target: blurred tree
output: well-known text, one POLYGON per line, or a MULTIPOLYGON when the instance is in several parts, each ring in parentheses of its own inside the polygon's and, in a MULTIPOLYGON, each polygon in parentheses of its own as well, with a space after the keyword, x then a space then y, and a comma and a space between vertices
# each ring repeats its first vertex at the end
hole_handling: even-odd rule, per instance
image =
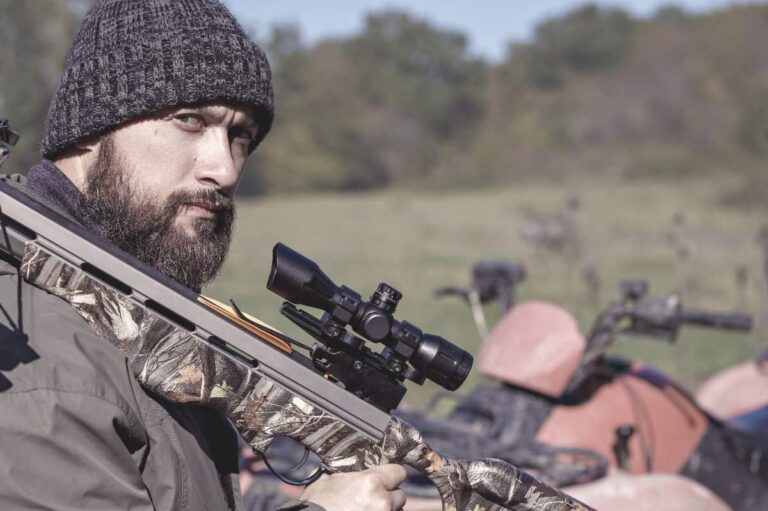
POLYGON ((546 44, 535 44, 531 45, 518 45, 512 54, 514 59, 522 61, 524 66, 524 74, 523 79, 525 83, 545 89, 556 89, 561 87, 565 82, 567 71, 567 66, 559 49, 551 47, 546 44))
POLYGON ((681 23, 689 19, 688 13, 683 8, 673 4, 660 6, 653 17, 657 21, 672 23, 681 23))
MULTIPOLYGON (((240 189, 246 194, 282 191, 357 190, 388 186, 467 186, 578 173, 590 179, 602 167, 619 175, 669 177, 690 175, 689 170, 722 165, 754 175, 768 153, 768 5, 740 6, 700 15, 665 6, 648 21, 635 21, 621 10, 587 5, 540 24, 531 43, 511 45, 508 59, 496 67, 470 55, 465 36, 392 9, 368 15, 363 30, 354 36, 308 45, 295 25, 276 25, 261 44, 267 49, 274 70, 277 114, 273 133, 255 155, 240 189)), ((0 116, 9 117, 23 136, 10 168, 23 171, 39 159, 37 147, 48 107, 73 32, 90 0, 0 0, 0 116)))
POLYGON ((25 171, 41 158, 37 149, 40 140, 48 106, 57 84, 71 39, 78 22, 89 2, 85 0, 38 0, 32 1, 0 0, 0 116, 10 118, 13 127, 23 136, 11 162, 13 171, 25 171))
POLYGON ((466 37, 460 33, 437 28, 424 21, 398 11, 385 11, 368 16, 363 32, 345 43, 360 84, 360 92, 375 105, 393 109, 416 120, 442 138, 466 137, 472 128, 482 119, 483 107, 480 95, 486 79, 486 67, 483 62, 469 56, 466 37))
POLYGON ((294 27, 277 27, 266 44, 274 69, 277 115, 273 133, 258 153, 242 186, 243 193, 329 189, 355 190, 419 181, 431 172, 444 144, 460 145, 467 142, 482 119, 484 110, 483 88, 486 82, 486 65, 468 55, 466 39, 461 34, 437 29, 400 12, 387 11, 369 16, 363 33, 346 40, 324 42, 311 48, 302 46, 300 32, 294 27))
POLYGON ((744 112, 738 128, 738 138, 742 146, 755 156, 763 157, 768 157, 768 92, 759 99, 752 101, 749 109, 744 112))
POLYGON ((522 58, 527 64, 527 79, 531 84, 546 88, 558 87, 562 85, 567 70, 588 72, 599 71, 615 66, 620 60, 630 39, 636 24, 626 12, 616 8, 601 8, 594 4, 588 4, 573 11, 560 18, 551 19, 539 25, 536 30, 534 41, 521 52, 512 53, 512 58, 522 58))
POLYGON ((327 42, 308 49, 297 43, 301 40, 297 31, 286 38, 291 31, 274 30, 265 46, 273 63, 277 113, 273 130, 264 145, 257 150, 241 185, 241 194, 282 191, 356 190, 386 185, 387 179, 372 140, 367 137, 363 124, 370 110, 357 90, 352 69, 339 43, 327 42))
POLYGON ((270 37, 264 45, 265 49, 269 56, 270 63, 273 68, 280 69, 284 74, 289 71, 293 64, 288 60, 300 56, 305 49, 302 39, 302 35, 299 26, 292 24, 276 24, 271 29, 270 37))

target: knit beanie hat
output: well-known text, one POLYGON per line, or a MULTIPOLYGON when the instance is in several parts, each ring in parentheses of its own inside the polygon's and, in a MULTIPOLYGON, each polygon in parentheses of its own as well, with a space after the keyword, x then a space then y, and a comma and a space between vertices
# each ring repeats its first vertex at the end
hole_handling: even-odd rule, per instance
POLYGON ((125 123, 165 109, 217 101, 231 101, 253 106, 261 129, 251 148, 255 147, 270 130, 274 109, 270 69, 263 51, 249 39, 232 15, 218 0, 97 0, 88 12, 77 33, 58 88, 49 110, 41 151, 45 158, 52 159, 82 139, 111 131, 125 123))

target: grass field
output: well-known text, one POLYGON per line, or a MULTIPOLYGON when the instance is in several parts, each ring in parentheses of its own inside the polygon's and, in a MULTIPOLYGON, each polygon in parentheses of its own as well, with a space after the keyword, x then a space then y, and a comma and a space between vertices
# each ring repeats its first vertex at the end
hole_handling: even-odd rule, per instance
MULTIPOLYGON (((468 285, 471 265, 479 259, 501 259, 526 263, 529 277, 519 290, 520 299, 545 299, 561 304, 577 316, 583 329, 587 330, 599 309, 618 295, 617 282, 624 277, 649 279, 652 295, 679 291, 687 306, 728 311, 740 310, 753 314, 757 321, 753 334, 726 334, 690 328, 673 347, 649 340, 624 340, 614 351, 645 360, 669 371, 691 387, 713 372, 737 361, 748 359, 767 346, 766 303, 761 250, 755 239, 765 217, 757 212, 723 208, 716 200, 721 191, 737 184, 724 177, 719 180, 708 178, 690 182, 607 182, 599 184, 574 182, 487 190, 433 194, 400 190, 368 194, 334 194, 241 200, 233 249, 222 276, 207 293, 218 298, 233 298, 240 306, 284 331, 307 341, 307 337, 278 314, 281 299, 265 290, 273 245, 280 240, 316 261, 337 284, 346 284, 367 297, 382 280, 404 292, 398 315, 427 331, 438 334, 474 352, 480 343, 467 308, 457 300, 436 301, 432 290, 441 285, 468 285), (568 196, 578 198, 579 206, 574 215, 578 244, 566 255, 538 248, 520 236, 527 217, 552 213, 561 209, 568 196), (682 260, 670 240, 674 216, 683 213, 685 218, 674 232, 691 254, 682 260), (589 263, 595 268, 601 284, 596 296, 587 285, 581 271, 589 263), (737 284, 739 271, 745 286, 737 284)), ((415 404, 423 402, 438 386, 429 383, 422 389, 412 386, 406 400, 415 404)), ((472 375, 463 390, 481 380, 472 375)))

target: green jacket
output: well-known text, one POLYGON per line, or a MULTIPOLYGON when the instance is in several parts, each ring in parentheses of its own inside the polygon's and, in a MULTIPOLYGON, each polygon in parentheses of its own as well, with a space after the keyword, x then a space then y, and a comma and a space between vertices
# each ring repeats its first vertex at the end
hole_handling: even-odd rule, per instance
MULTIPOLYGON (((24 282, 12 265, 0 260, 0 510, 47 509, 60 511, 101 510, 223 511, 244 509, 239 495, 237 435, 228 421, 214 410, 168 402, 145 391, 133 377, 122 354, 104 340, 100 339, 67 303, 24 282)), ((294 500, 280 509, 321 509, 294 500)))

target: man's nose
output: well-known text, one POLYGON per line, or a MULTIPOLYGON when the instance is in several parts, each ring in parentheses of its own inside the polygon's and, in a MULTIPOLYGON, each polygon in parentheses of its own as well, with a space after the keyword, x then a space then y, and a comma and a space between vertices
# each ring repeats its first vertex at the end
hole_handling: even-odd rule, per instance
POLYGON ((199 157, 196 172, 197 180, 209 186, 213 186, 218 190, 232 192, 236 186, 239 178, 239 170, 233 156, 228 135, 225 129, 222 133, 211 134, 199 157))

